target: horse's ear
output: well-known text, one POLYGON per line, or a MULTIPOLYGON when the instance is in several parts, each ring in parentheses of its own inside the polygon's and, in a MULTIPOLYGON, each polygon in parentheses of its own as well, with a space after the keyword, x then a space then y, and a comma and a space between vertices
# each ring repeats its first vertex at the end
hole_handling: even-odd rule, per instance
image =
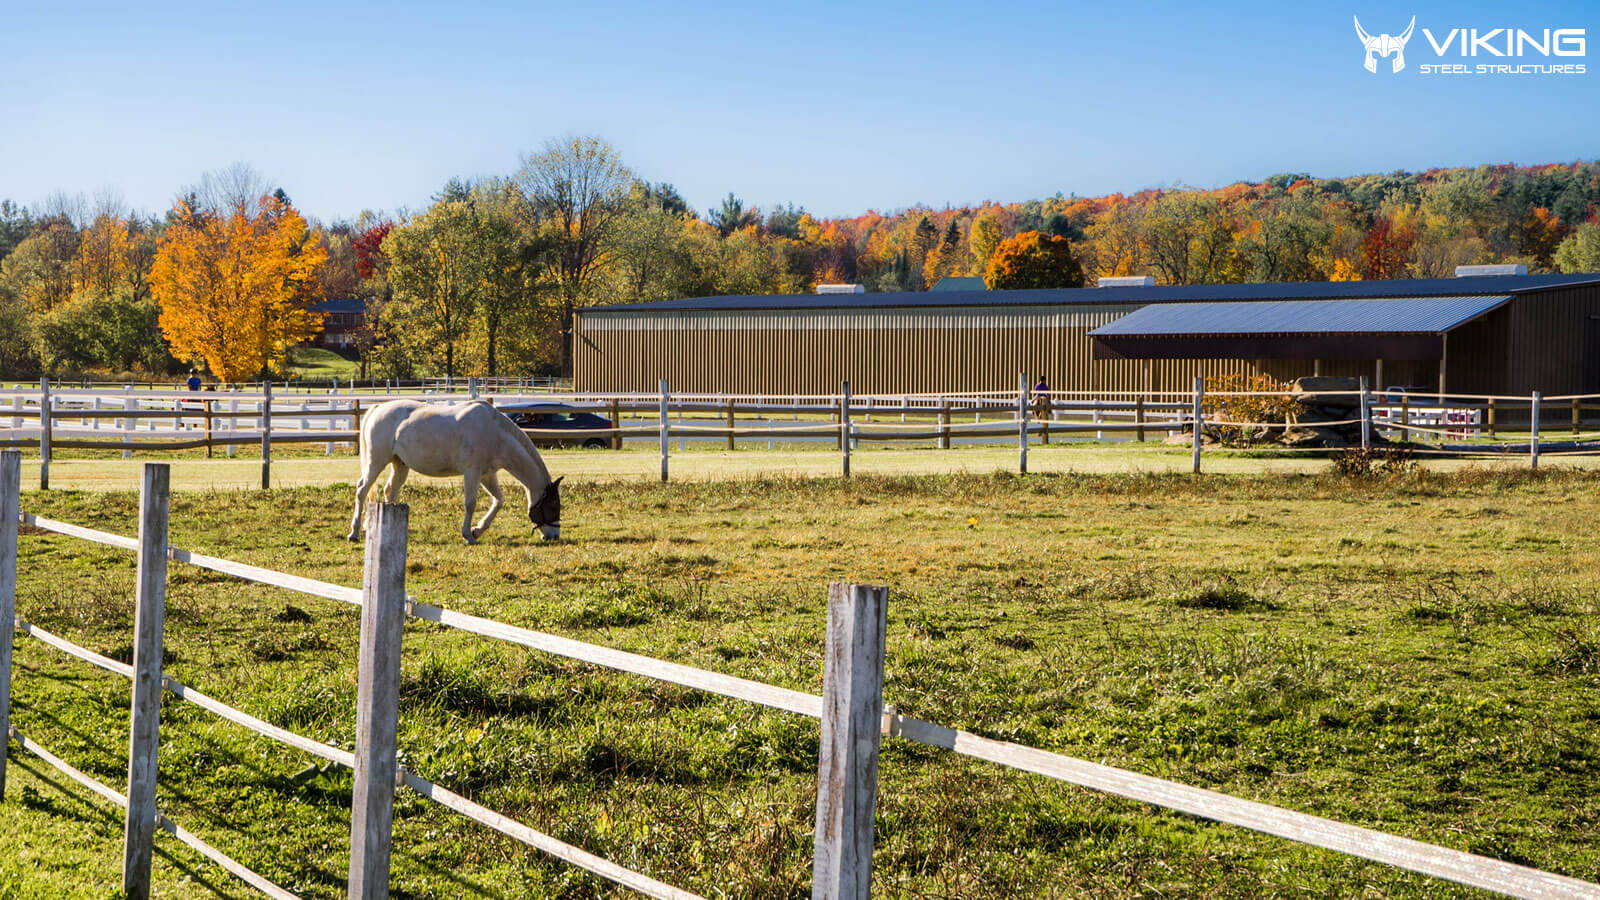
POLYGON ((565 476, 557 477, 553 483, 555 486, 559 486, 563 481, 565 476))

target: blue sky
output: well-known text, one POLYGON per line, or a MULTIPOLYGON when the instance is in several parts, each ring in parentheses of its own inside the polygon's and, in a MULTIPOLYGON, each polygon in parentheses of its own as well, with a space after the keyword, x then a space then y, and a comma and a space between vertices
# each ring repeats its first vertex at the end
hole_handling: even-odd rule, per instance
POLYGON ((1436 58, 1420 30, 1581 27, 1600 40, 1600 6, 1581 3, 1390 2, 1213 4, 1120 2, 705 4, 684 2, 311 4, 77 4, 68 10, 13 2, 0 9, 0 195, 33 205, 52 192, 117 188, 134 207, 156 211, 204 171, 244 160, 281 184, 305 211, 327 221, 363 210, 422 206, 448 177, 511 173, 522 156, 552 137, 592 133, 608 138, 643 177, 672 183, 702 211, 729 191, 762 207, 792 201, 824 215, 1075 193, 1089 195, 1182 183, 1208 187, 1290 170, 1325 176, 1491 162, 1549 162, 1600 157, 1600 46, 1581 59, 1523 61, 1585 63, 1592 73, 1572 76, 1424 76, 1420 63, 1484 61, 1436 58), (1403 73, 1366 73, 1351 14, 1373 33, 1400 33, 1413 13, 1419 18, 1403 73))

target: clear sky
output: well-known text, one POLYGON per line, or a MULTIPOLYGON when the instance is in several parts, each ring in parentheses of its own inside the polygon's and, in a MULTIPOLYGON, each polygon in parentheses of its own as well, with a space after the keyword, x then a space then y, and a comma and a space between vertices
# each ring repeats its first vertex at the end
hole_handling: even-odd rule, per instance
POLYGON ((511 173, 521 156, 557 136, 593 133, 610 140, 643 178, 673 183, 701 211, 730 191, 762 207, 791 201, 824 215, 1077 193, 1086 195, 1178 184, 1210 187, 1292 170, 1323 176, 1494 162, 1549 162, 1600 157, 1600 46, 1579 58, 1524 57, 1520 63, 1586 63, 1587 75, 1426 76, 1420 63, 1505 61, 1438 57, 1420 32, 1426 26, 1440 42, 1451 28, 1583 28, 1600 41, 1600 3, 1353 0, 1353 4, 1138 2, 841 2, 714 4, 628 0, 594 2, 162 3, 29 4, 0 0, 0 195, 33 205, 51 193, 117 188, 137 208, 158 212, 206 170, 246 161, 283 186, 301 209, 326 221, 373 209, 423 206, 448 177, 511 173), (1351 15, 1373 34, 1401 34, 1413 13, 1419 19, 1400 74, 1385 57, 1369 75, 1351 15))

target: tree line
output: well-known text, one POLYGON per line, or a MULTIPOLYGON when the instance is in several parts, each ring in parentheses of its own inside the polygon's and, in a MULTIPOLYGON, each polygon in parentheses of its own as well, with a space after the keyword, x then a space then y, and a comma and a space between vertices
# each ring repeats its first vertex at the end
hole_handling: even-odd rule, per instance
POLYGON ((556 374, 568 370, 573 311, 585 305, 733 294, 801 293, 821 283, 861 283, 870 291, 919 291, 951 276, 980 276, 990 288, 1077 286, 1104 275, 1151 275, 1164 284, 1446 277, 1462 264, 1522 261, 1533 271, 1600 272, 1600 163, 1460 168, 1324 179, 1289 173, 1212 190, 1181 187, 1091 198, 1059 195, 1044 200, 823 218, 791 204, 762 211, 731 194, 701 215, 668 183, 645 180, 599 137, 551 141, 505 176, 448 181, 425 208, 325 224, 307 219, 280 189, 243 164, 206 175, 161 217, 134 214, 110 191, 88 198, 56 195, 33 210, 0 200, 0 374, 169 372, 195 365, 226 381, 282 374, 291 348, 315 335, 321 323, 313 307, 322 300, 359 298, 368 313, 351 349, 369 376, 556 374))

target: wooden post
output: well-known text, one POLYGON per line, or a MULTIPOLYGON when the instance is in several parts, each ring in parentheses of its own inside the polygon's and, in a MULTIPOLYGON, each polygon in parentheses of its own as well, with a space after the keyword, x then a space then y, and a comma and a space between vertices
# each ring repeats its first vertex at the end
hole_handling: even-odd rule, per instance
POLYGON ((144 463, 141 491, 132 690, 123 870, 123 892, 131 900, 147 900, 150 894, 150 875, 153 840, 157 825, 156 794, 160 703, 163 691, 162 671, 164 616, 168 545, 169 467, 164 463, 144 463))
POLYGON ((1203 428, 1203 376, 1195 376, 1194 381, 1192 453, 1192 471, 1196 474, 1201 473, 1201 463, 1203 428))
MULTIPOLYGON (((134 414, 139 408, 138 399, 132 394, 133 386, 129 385, 126 389, 128 393, 124 400, 124 410, 128 413, 123 420, 124 440, 125 444, 131 444, 136 423, 134 414)), ((131 446, 125 446, 122 452, 122 459, 131 459, 132 451, 131 446)))
POLYGON ((866 900, 869 894, 878 762, 883 713, 883 683, 887 588, 836 582, 830 585, 829 594, 814 849, 813 900, 866 900))
POLYGON ((730 398, 727 402, 726 414, 728 431, 726 445, 728 450, 735 450, 735 437, 733 431, 735 427, 735 412, 734 401, 730 398))
POLYGON ((208 399, 203 401, 204 405, 204 420, 206 447, 206 455, 208 459, 213 458, 213 447, 212 443, 213 431, 213 401, 208 399))
POLYGON ((1402 433, 1405 440, 1411 441, 1411 420, 1410 413, 1409 392, 1403 392, 1401 395, 1401 411, 1402 433))
POLYGON ((851 453, 850 430, 850 386, 848 380, 841 383, 840 408, 840 419, 839 442, 841 450, 842 464, 842 477, 850 478, 850 457, 851 453))
POLYGON ((263 399, 261 403, 260 431, 261 441, 261 490, 270 489, 271 443, 272 415, 272 390, 271 381, 266 381, 263 386, 263 399))
POLYGON ((1027 474, 1028 436, 1028 417, 1027 408, 1029 393, 1029 384, 1026 372, 1019 374, 1018 417, 1019 473, 1027 474))
POLYGON ((946 398, 939 397, 940 449, 949 449, 951 445, 950 433, 951 415, 950 404, 946 398))
POLYGON ((49 490, 49 469, 51 458, 52 418, 52 405, 50 385, 48 377, 41 377, 40 382, 41 392, 39 410, 40 432, 40 490, 49 490))
POLYGON ((19 526, 21 453, 16 450, 0 451, 0 801, 4 801, 6 778, 6 754, 10 731, 9 712, 12 655, 15 621, 15 596, 18 548, 17 542, 19 526))
POLYGON ((661 379, 659 386, 660 393, 659 402, 660 458, 660 478, 663 483, 668 481, 669 432, 668 411, 669 400, 667 380, 661 379))
POLYGON ((1496 399, 1490 396, 1487 401, 1487 433, 1490 438, 1496 437, 1496 399))
POLYGON ((1575 437, 1580 434, 1580 426, 1581 414, 1580 399, 1574 396, 1571 400, 1571 427, 1572 433, 1575 437))
POLYGON ((1534 391, 1531 396, 1530 413, 1530 468, 1537 469, 1539 461, 1540 437, 1541 396, 1539 391, 1534 391))
POLYGON ((478 399, 479 395, 479 388, 478 379, 474 377, 470 377, 468 383, 469 398, 474 399, 478 399))
POLYGON ((407 549, 408 507, 403 504, 373 502, 368 505, 360 632, 355 758, 352 800, 351 843, 348 890, 349 900, 382 900, 388 896, 394 790, 396 777, 396 742, 402 637, 406 613, 405 573, 407 549))
POLYGON ((1359 380, 1360 390, 1360 428, 1361 446, 1363 451, 1371 451, 1371 406, 1369 396, 1369 388, 1367 380, 1364 376, 1359 380))

